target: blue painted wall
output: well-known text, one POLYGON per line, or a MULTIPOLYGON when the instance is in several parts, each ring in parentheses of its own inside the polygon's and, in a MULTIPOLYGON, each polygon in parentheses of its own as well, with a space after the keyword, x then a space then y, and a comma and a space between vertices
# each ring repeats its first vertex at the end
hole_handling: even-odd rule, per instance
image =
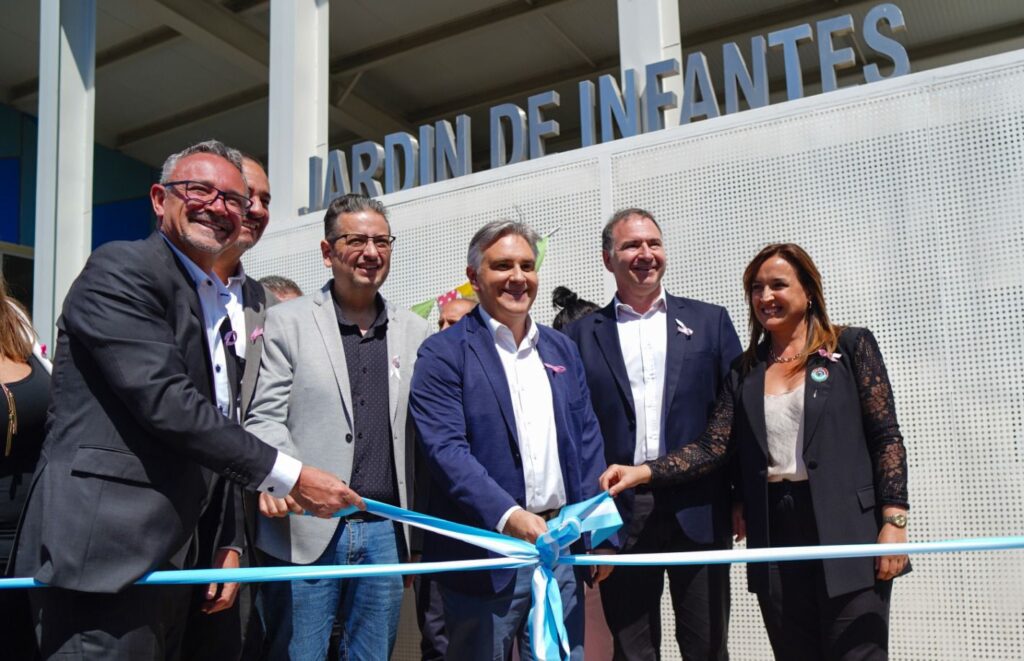
MULTIPOLYGON (((149 186, 158 179, 159 171, 113 150, 97 145, 94 152, 93 197, 93 249, 111 240, 143 238, 152 230, 154 221, 148 199, 149 186)), ((37 119, 0 104, 0 241, 29 246, 34 246, 35 230, 35 199, 37 119)))

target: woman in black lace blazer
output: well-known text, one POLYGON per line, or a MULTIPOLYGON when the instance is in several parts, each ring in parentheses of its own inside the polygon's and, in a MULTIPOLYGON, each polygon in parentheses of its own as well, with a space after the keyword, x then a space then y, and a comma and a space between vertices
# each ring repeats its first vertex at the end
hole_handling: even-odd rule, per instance
MULTIPOLYGON (((795 244, 772 244, 761 250, 743 274, 750 315, 751 340, 724 385, 708 428, 700 440, 662 458, 634 467, 612 465, 600 480, 614 494, 647 482, 660 486, 695 479, 723 464, 732 452, 738 453, 741 493, 749 547, 905 542, 908 504, 906 455, 896 419, 892 392, 878 346, 868 329, 835 326, 828 319, 819 273, 807 253, 795 244)), ((748 587, 757 595, 776 659, 887 659, 889 603, 893 578, 909 569, 906 556, 748 564, 748 587)))

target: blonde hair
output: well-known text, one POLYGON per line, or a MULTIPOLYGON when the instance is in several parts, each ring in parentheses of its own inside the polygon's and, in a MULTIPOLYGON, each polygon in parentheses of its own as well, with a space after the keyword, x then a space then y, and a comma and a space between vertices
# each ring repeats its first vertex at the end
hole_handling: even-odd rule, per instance
POLYGON ((0 355, 10 360, 21 362, 27 362, 32 352, 35 333, 29 324, 27 311, 16 300, 9 296, 5 280, 0 273, 0 355))

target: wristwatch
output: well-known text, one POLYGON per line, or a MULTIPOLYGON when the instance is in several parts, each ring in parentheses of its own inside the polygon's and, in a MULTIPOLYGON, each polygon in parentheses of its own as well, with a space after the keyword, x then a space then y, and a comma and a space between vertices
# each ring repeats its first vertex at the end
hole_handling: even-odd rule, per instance
POLYGON ((883 517, 883 522, 890 524, 898 528, 902 529, 906 528, 908 521, 907 515, 903 513, 896 514, 883 517))

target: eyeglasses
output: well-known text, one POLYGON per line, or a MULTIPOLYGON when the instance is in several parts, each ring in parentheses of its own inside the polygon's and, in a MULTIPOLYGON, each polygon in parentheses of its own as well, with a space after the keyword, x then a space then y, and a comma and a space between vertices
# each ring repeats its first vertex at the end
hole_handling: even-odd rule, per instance
POLYGON ((381 252, 386 252, 390 251, 394 242, 397 237, 390 235, 385 235, 369 236, 364 234, 349 233, 326 238, 328 242, 332 245, 343 239, 346 247, 355 250, 364 250, 368 242, 372 241, 376 249, 381 252))
POLYGON ((169 189, 178 186, 182 187, 184 197, 187 201, 201 203, 207 206, 214 204, 218 198, 222 199, 225 207, 230 213, 243 216, 252 205, 252 201, 247 197, 237 193, 225 192, 207 183, 191 180, 182 180, 163 183, 164 187, 169 189))
POLYGON ((18 432, 18 426, 16 402, 13 394, 6 385, 0 383, 3 393, 5 397, 8 411, 8 422, 6 432, 6 440, 4 448, 4 457, 9 457, 13 449, 13 438, 18 432))

